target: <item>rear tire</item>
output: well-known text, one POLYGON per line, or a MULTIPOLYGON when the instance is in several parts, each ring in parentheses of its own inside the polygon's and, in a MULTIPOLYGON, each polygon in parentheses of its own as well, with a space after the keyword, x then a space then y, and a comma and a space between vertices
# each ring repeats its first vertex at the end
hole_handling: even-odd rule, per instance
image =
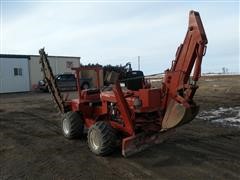
POLYGON ((112 153, 116 146, 116 142, 117 138, 116 137, 116 133, 114 129, 107 123, 103 121, 98 121, 100 122, 97 122, 93 125, 90 128, 88 132, 88 145, 90 149, 94 154, 104 156, 109 154, 112 153))
POLYGON ((84 128, 84 123, 81 115, 77 112, 74 112, 70 111, 66 113, 62 121, 62 130, 64 137, 68 138, 66 139, 71 139, 80 138, 82 136, 84 128))

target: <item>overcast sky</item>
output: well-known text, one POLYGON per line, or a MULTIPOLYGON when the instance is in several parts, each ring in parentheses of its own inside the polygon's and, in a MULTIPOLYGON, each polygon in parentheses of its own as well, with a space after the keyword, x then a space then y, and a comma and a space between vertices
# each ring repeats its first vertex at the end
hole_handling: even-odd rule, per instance
POLYGON ((188 15, 190 10, 194 10, 199 11, 202 19, 209 42, 206 56, 204 57, 202 71, 205 72, 221 72, 223 67, 227 68, 232 72, 240 72, 239 51, 239 2, 187 2, 137 2, 86 2, 66 2, 57 1, 51 2, 21 1, 1 0, 1 35, 0 39, 1 43, 0 53, 5 54, 38 54, 38 50, 44 46, 49 55, 59 55, 78 56, 82 57, 82 63, 86 64, 90 63, 111 64, 124 64, 129 61, 132 62, 134 68, 137 68, 137 56, 141 56, 141 69, 147 74, 159 73, 170 67, 171 62, 174 58, 177 47, 184 39, 188 24, 188 15))

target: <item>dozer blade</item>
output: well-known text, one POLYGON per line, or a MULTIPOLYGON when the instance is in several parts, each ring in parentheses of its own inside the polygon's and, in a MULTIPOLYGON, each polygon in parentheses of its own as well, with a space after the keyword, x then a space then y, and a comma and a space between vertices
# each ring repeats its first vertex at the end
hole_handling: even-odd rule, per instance
POLYGON ((173 100, 172 99, 168 106, 164 117, 162 123, 162 129, 168 129, 185 124, 193 120, 197 114, 199 110, 199 106, 198 106, 194 104, 189 108, 187 108, 177 102, 173 100))
POLYGON ((170 129, 172 130, 164 131, 161 132, 161 131, 154 133, 142 133, 132 136, 128 137, 123 139, 122 144, 122 154, 124 157, 128 157, 134 154, 144 150, 156 144, 162 143, 164 141, 170 137, 175 131, 175 129, 170 129))

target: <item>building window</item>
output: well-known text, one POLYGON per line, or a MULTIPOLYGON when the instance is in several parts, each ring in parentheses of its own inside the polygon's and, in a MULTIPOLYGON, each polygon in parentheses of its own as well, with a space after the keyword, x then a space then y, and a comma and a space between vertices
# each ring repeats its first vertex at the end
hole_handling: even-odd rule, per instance
POLYGON ((22 68, 14 68, 14 76, 22 76, 22 68))

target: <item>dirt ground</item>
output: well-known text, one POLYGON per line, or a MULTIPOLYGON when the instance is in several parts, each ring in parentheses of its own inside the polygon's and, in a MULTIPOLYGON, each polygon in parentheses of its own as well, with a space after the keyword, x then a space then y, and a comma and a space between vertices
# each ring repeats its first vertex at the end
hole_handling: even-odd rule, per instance
POLYGON ((222 179, 240 179, 240 126, 239 122, 240 114, 240 76, 210 76, 208 77, 203 77, 199 83, 200 87, 195 98, 196 102, 201 105, 200 114, 190 123, 178 129, 174 135, 161 144, 152 147, 142 152, 127 158, 123 158, 118 150, 110 156, 106 157, 98 157, 89 151, 86 142, 86 138, 79 140, 67 140, 61 135, 60 122, 61 117, 57 114, 50 97, 48 93, 42 93, 38 92, 30 93, 0 94, 0 179, 115 179, 222 179), (221 120, 227 117, 229 121, 223 123, 221 120), (217 110, 222 110, 220 116, 217 110), (231 122, 231 118, 236 120, 231 122))

